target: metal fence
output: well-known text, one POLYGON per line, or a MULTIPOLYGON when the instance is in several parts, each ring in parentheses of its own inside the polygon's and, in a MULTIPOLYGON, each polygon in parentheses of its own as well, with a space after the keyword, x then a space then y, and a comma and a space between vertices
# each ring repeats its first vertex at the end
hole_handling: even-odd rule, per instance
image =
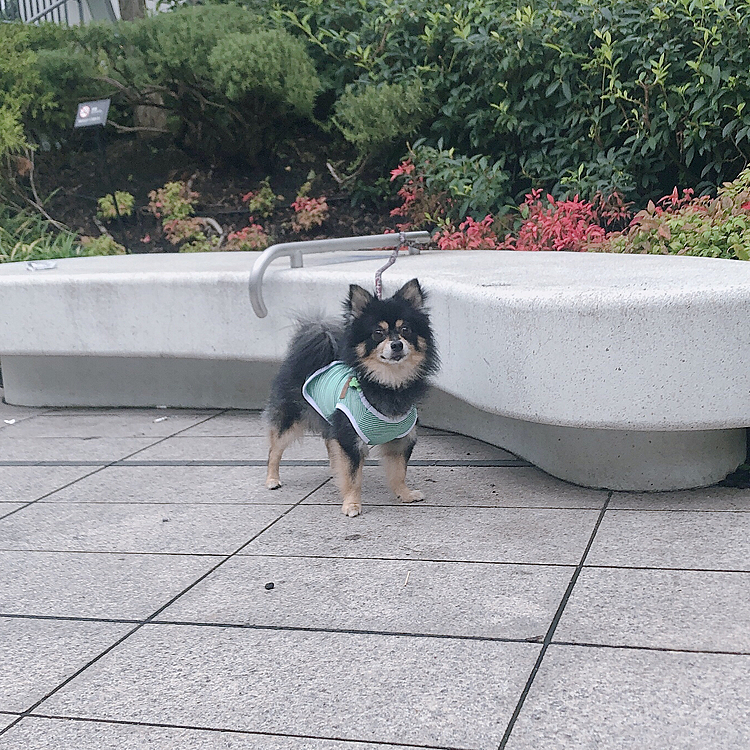
POLYGON ((105 20, 114 21, 119 14, 119 3, 115 0, 0 0, 0 21, 21 21, 25 23, 35 23, 44 21, 68 25, 78 25, 94 20, 105 20))

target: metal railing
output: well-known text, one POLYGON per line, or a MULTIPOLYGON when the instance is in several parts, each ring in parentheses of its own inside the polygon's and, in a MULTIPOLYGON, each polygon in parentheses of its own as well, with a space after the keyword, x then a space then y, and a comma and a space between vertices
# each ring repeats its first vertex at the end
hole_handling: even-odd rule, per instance
POLYGON ((114 0, 0 0, 0 22, 20 21, 26 23, 50 22, 67 25, 80 25, 94 20, 114 22, 118 19, 117 12, 118 3, 114 0))
POLYGON ((251 272, 249 284, 249 293, 252 306, 257 316, 261 318, 266 317, 267 311, 262 294, 262 284, 265 271, 269 264, 280 257, 290 257, 292 269, 303 267, 303 255, 330 252, 393 248, 405 244, 409 247, 409 254, 419 254, 418 244, 427 244, 431 239, 428 231, 417 232, 393 233, 378 235, 284 243, 276 244, 267 248, 255 262, 251 272))

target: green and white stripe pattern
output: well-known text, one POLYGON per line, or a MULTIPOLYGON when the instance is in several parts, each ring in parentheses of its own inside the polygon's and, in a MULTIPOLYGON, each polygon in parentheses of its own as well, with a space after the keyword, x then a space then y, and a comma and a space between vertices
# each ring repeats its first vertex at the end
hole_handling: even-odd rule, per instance
POLYGON ((341 361, 335 361, 312 374, 305 382, 302 388, 303 397, 329 424, 336 410, 342 411, 347 417, 360 438, 368 445, 380 445, 405 436, 414 428, 417 420, 417 409, 413 406, 405 416, 393 418, 383 415, 369 403, 362 392, 353 369, 341 361))

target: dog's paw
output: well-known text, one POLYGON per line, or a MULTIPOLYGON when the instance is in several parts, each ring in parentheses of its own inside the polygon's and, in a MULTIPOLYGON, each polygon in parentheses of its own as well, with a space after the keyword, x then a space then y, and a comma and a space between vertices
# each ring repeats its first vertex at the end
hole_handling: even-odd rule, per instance
POLYGON ((417 490, 407 490, 398 495, 398 499, 403 503, 410 503, 423 501, 425 499, 425 495, 421 491, 417 490))
POLYGON ((277 478, 268 478, 265 483, 266 488, 270 490, 274 490, 281 487, 281 481, 277 478))
POLYGON ((345 501, 342 506, 342 513, 348 517, 352 518, 357 516, 361 514, 361 504, 357 502, 351 501, 345 501))

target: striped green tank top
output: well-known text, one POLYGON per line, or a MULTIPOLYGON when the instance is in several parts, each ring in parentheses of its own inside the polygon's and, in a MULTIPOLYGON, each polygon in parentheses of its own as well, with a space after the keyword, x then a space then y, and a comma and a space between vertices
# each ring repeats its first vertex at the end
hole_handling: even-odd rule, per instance
POLYGON ((305 382, 302 388, 303 397, 329 424, 335 411, 340 410, 345 414, 361 439, 369 445, 379 445, 406 436, 414 427, 417 420, 417 409, 413 406, 404 416, 393 418, 383 415, 368 402, 363 393, 352 368, 340 361, 335 361, 312 374, 305 382))

